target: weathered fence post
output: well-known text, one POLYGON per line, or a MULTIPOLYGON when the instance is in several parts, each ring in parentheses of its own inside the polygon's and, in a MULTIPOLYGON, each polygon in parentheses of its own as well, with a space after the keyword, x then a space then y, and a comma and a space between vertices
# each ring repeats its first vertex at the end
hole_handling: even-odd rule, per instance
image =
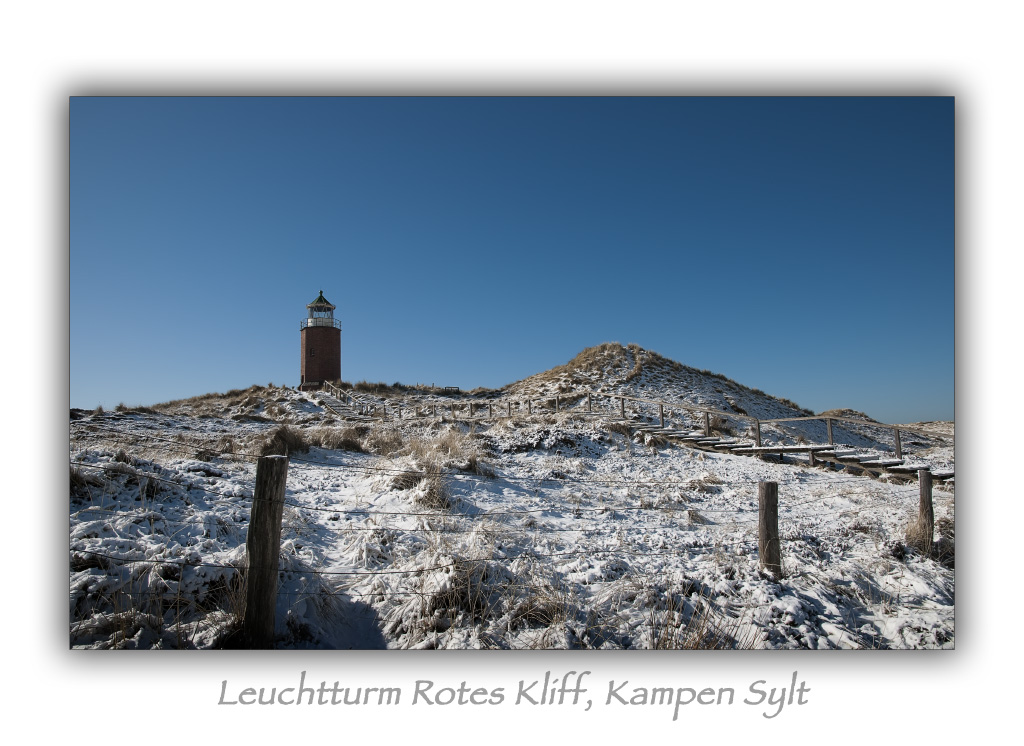
POLYGON ((895 450, 896 456, 898 459, 902 459, 902 450, 900 436, 900 432, 898 428, 894 428, 895 450))
POLYGON ((511 401, 510 401, 508 402, 507 403, 507 416, 510 417, 512 416, 512 410, 511 401))
POLYGON ((710 418, 709 413, 705 411, 704 414, 704 431, 705 437, 709 437, 711 431, 710 422, 710 418))
POLYGON ((918 470, 919 488, 919 513, 917 527, 918 549, 929 557, 933 553, 934 517, 932 495, 932 473, 926 469, 918 470))
POLYGON ((593 413, 592 395, 589 391, 587 395, 588 397, 588 413, 593 413))
POLYGON ((491 419, 493 418, 493 407, 492 403, 488 402, 488 418, 491 419))
POLYGON ((471 419, 474 415, 474 403, 471 401, 469 404, 469 418, 471 419))
POLYGON ((663 404, 659 403, 659 415, 660 427, 663 428, 665 427, 664 408, 663 404))
POLYGON ((755 420, 756 434, 755 441, 756 439, 756 447, 760 448, 762 446, 761 437, 761 430, 760 419, 755 420))
POLYGON ((625 419, 624 401, 624 397, 620 397, 620 415, 622 419, 625 419))
POLYGON ((246 552, 248 563, 245 610, 243 620, 243 638, 248 648, 265 649, 271 647, 274 637, 281 531, 288 462, 287 456, 265 456, 258 459, 251 517, 246 542, 246 552))
POLYGON ((558 413, 560 408, 560 399, 558 395, 556 395, 555 398, 555 412, 558 413))
POLYGON ((528 412, 531 416, 532 414, 532 400, 528 400, 528 412))
POLYGON ((828 438, 828 442, 830 445, 834 445, 832 425, 832 421, 831 418, 826 418, 827 430, 828 438))
POLYGON ((781 556, 781 549, 779 540, 778 517, 778 485, 774 482, 759 482, 758 491, 759 518, 758 525, 758 548, 760 559, 760 566, 770 572, 778 579, 782 577, 781 556))

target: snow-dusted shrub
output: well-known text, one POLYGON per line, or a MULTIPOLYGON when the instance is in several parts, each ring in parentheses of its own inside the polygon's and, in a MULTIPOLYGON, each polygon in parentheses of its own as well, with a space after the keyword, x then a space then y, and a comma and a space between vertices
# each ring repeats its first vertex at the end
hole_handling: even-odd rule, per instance
POLYGON ((424 507, 434 510, 451 510, 455 504, 448 485, 448 480, 441 467, 436 464, 427 466, 423 475, 411 492, 414 502, 424 507))
MULTIPOLYGON (((487 616, 490 594, 486 561, 469 561, 463 557, 444 556, 429 552, 418 556, 418 562, 432 568, 421 576, 417 590, 411 598, 401 600, 384 615, 384 633, 397 641, 403 648, 421 647, 424 639, 433 634, 447 631, 453 626, 487 616)), ((437 647, 436 642, 429 647, 437 647)))

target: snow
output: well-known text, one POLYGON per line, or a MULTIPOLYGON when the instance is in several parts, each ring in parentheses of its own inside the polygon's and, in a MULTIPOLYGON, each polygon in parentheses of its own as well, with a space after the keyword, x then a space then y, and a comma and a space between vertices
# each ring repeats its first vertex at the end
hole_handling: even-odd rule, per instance
MULTIPOLYGON (((918 511, 918 485, 909 474, 872 477, 791 459, 777 464, 749 455, 709 450, 612 426, 618 408, 587 415, 585 396, 562 412, 504 419, 506 397, 539 394, 572 381, 549 376, 547 380, 521 382, 493 394, 495 419, 453 422, 447 417, 412 417, 419 404, 446 400, 431 393, 392 392, 389 411, 401 396, 406 420, 360 425, 362 443, 389 444, 377 454, 314 446, 290 457, 282 537, 275 646, 285 648, 647 648, 651 647, 836 648, 948 648, 954 646, 954 578, 951 552, 940 561, 905 548, 904 533, 918 511), (778 482, 783 578, 759 570, 756 496, 760 481, 778 482)), ((286 389, 253 389, 241 395, 161 407, 155 412, 79 413, 71 422, 70 633, 72 647, 176 648, 230 646, 241 610, 241 579, 258 447, 282 421, 302 432, 348 427, 306 394, 286 389)), ((722 380, 655 366, 622 385, 607 367, 582 378, 670 399, 714 403, 718 387, 744 409, 778 417, 786 406, 722 380)), ((952 445, 935 439, 905 436, 907 456, 925 465, 952 469, 952 445)), ((954 485, 934 484, 936 536, 951 547, 954 512, 954 485)), ((833 428, 849 436, 840 447, 885 456, 887 443, 853 427, 833 428)), ((803 437, 817 443, 813 423, 803 437)))

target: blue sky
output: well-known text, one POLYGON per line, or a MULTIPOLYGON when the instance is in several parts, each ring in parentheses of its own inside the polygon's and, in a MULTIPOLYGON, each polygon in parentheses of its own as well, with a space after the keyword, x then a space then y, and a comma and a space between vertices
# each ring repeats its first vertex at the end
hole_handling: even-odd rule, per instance
POLYGON ((266 382, 298 385, 300 318, 321 288, 341 319, 344 379, 495 388, 565 362, 585 347, 608 341, 638 344, 693 367, 706 368, 813 409, 852 407, 884 421, 953 419, 954 368, 954 103, 947 98, 72 98, 70 105, 70 382, 72 407, 146 404, 266 382))

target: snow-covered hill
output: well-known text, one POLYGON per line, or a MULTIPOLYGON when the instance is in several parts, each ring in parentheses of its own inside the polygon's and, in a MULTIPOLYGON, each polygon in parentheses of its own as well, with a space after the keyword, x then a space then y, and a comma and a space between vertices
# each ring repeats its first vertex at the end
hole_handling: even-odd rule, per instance
POLYGON ((616 343, 606 343, 583 351, 566 364, 504 387, 503 393, 513 396, 538 398, 589 390, 604 393, 681 402, 698 407, 736 413, 764 419, 809 415, 814 413, 800 408, 795 403, 769 396, 763 392, 743 386, 718 374, 692 368, 635 345, 624 346, 616 343))
MULTIPOLYGON (((388 406, 388 420, 345 421, 316 395, 268 386, 113 412, 72 411, 70 427, 70 637, 73 647, 218 647, 235 645, 244 587, 245 549, 256 461, 260 453, 287 452, 290 457, 277 604, 277 647, 505 648, 594 647, 912 648, 953 646, 953 483, 934 486, 937 553, 924 557, 905 540, 918 506, 918 484, 893 474, 877 478, 800 462, 776 463, 646 437, 617 422, 615 410, 586 413, 584 391, 635 396, 769 419, 807 414, 792 404, 632 346, 600 345, 561 366, 498 390, 456 394, 416 388, 356 386, 351 411, 388 406), (760 481, 778 483, 784 576, 780 579, 760 570, 757 548, 757 493, 760 481), (558 395, 564 408, 505 417, 509 403, 558 395), (453 421, 445 404, 490 403, 492 417, 453 421)), ((951 468, 951 442, 915 436, 903 443, 908 450, 951 468)), ((871 428, 860 432, 836 430, 854 446, 888 446, 871 428)), ((815 438, 814 428, 781 436, 815 438)))

